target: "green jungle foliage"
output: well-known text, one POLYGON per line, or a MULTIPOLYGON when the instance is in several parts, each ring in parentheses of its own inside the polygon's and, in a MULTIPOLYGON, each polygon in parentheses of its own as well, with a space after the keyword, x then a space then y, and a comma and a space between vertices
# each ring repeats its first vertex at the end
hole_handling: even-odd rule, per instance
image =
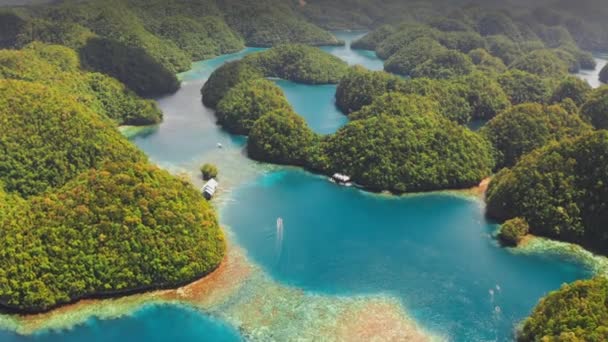
POLYGON ((26 204, 21 201, 0 206, 0 220, 3 228, 0 232, 0 305, 26 311, 46 310, 60 304, 93 294, 112 294, 130 290, 174 286, 208 273, 221 262, 225 248, 225 243, 214 212, 195 189, 154 166, 143 163, 118 163, 106 165, 102 170, 92 170, 79 175, 57 191, 30 198, 26 204))
POLYGON ((73 49, 77 49, 85 45, 88 40, 96 35, 89 29, 79 24, 71 22, 60 22, 39 18, 35 18, 27 21, 16 37, 16 42, 14 45, 19 47, 27 45, 34 41, 37 41, 52 44, 64 45, 73 49))
POLYGON ((599 342, 608 340, 608 280, 602 276, 587 280, 582 280, 562 286, 559 290, 552 292, 538 303, 531 316, 524 321, 522 329, 518 333, 517 339, 522 342, 545 341, 599 342))
POLYGON ((139 99, 135 94, 119 82, 103 74, 86 72, 81 69, 78 55, 75 51, 63 46, 34 43, 21 50, 0 50, 0 78, 21 80, 43 84, 64 92, 66 96, 72 96, 79 102, 95 111, 108 117, 118 124, 138 125, 155 124, 162 120, 162 114, 153 101, 139 99))
POLYGON ((249 46, 267 47, 279 44, 294 43, 302 43, 312 45, 332 45, 340 43, 337 39, 317 26, 308 22, 295 13, 289 3, 281 0, 225 0, 217 2, 225 14, 226 20, 230 26, 242 35, 249 46))
POLYGON ((465 32, 461 31, 455 31, 453 32, 446 32, 443 34, 438 36, 438 40, 441 44, 449 49, 456 50, 466 54, 473 50, 483 48, 485 47, 485 40, 478 33, 469 31, 465 32))
POLYGON ((501 243, 506 246, 517 246, 524 236, 528 234, 529 230, 529 225, 524 219, 520 218, 516 218, 509 220, 502 224, 498 233, 498 237, 501 243))
POLYGON ((262 78, 250 81, 242 82, 231 88, 219 103, 217 108, 216 115, 218 122, 228 131, 235 134, 248 135, 250 130, 259 118, 268 113, 275 111, 289 111, 291 108, 281 89, 272 82, 262 78))
POLYGON ((493 145, 496 151, 497 168, 513 166, 523 155, 552 141, 576 136, 591 131, 591 127, 587 124, 575 113, 570 113, 558 105, 546 106, 535 103, 528 103, 515 106, 508 110, 503 112, 488 122, 481 131, 493 145))
POLYGON ((384 72, 376 71, 370 71, 360 66, 355 66, 350 68, 348 72, 342 79, 338 85, 336 93, 336 104, 342 112, 348 114, 352 112, 357 111, 366 105, 370 105, 375 98, 382 95, 387 92, 395 90, 404 81, 399 78, 384 72))
POLYGON ((251 46, 270 46, 283 43, 302 43, 315 45, 340 43, 331 34, 300 17, 289 4, 279 0, 249 1, 222 0, 218 2, 210 0, 185 1, 179 0, 152 1, 132 0, 93 0, 89 1, 68 1, 48 5, 4 10, 0 15, 0 25, 6 26, 0 37, 0 47, 22 47, 34 41, 65 45, 79 51, 86 67, 105 73, 120 80, 141 96, 152 97, 173 92, 180 86, 174 74, 187 70, 193 60, 199 60, 237 51, 244 48, 244 42, 251 46))
MULTIPOLYGON (((60 88, 18 80, 2 79, 0 83, 0 140, 0 279, 0 306, 27 312, 44 311, 61 304, 89 296, 118 294, 139 290, 179 285, 209 273, 220 263, 225 249, 224 239, 213 210, 190 185, 147 163, 146 157, 118 132, 110 119, 96 113, 60 88)), ((72 61, 57 59, 55 64, 66 70, 76 68, 72 61)), ((66 48, 44 50, 45 55, 62 56, 66 48)), ((29 71, 28 67, 16 70, 29 71)))
POLYGON ((476 72, 466 76, 439 80, 424 78, 417 78, 410 80, 406 80, 396 77, 384 72, 372 72, 359 67, 353 67, 339 83, 336 94, 336 104, 343 112, 348 113, 359 110, 364 106, 372 103, 374 99, 388 92, 394 91, 406 94, 415 94, 425 96, 439 103, 439 113, 449 119, 459 123, 466 123, 473 118, 489 119, 510 105, 508 97, 497 82, 490 77, 476 72))
POLYGON ((80 49, 80 56, 83 64, 90 69, 109 75, 121 81, 140 96, 151 97, 158 96, 169 93, 173 93, 179 89, 180 84, 176 77, 170 70, 165 68, 154 60, 143 48, 133 48, 114 40, 99 38, 94 38, 88 40, 85 46, 80 49))
POLYGON ((494 56, 499 58, 507 65, 509 65, 523 53, 521 47, 512 40, 507 37, 503 35, 497 35, 493 36, 486 37, 486 43, 487 51, 494 56))
POLYGON ((524 71, 544 77, 558 77, 566 75, 568 71, 568 65, 563 61, 559 59, 555 53, 549 50, 535 50, 515 60, 510 66, 510 68, 524 71))
POLYGON ((479 119, 488 120, 492 118, 498 113, 509 107, 511 104, 508 97, 496 80, 481 73, 474 73, 467 76, 454 80, 455 83, 460 83, 462 91, 461 96, 466 99, 472 111, 470 116, 474 119, 479 119))
MULTIPOLYGON (((581 81, 563 77, 569 72, 596 66, 590 52, 608 47, 608 10, 601 0, 558 1, 546 6, 518 0, 458 8, 462 2, 382 0, 292 1, 268 0, 91 0, 0 10, 0 48, 25 48, 19 51, 0 51, 0 128, 0 166, 0 222, 6 229, 0 232, 0 305, 26 310, 42 310, 83 296, 178 284, 210 271, 220 262, 224 243, 213 212, 191 187, 146 164, 145 157, 114 130, 115 123, 142 124, 158 122, 161 117, 156 106, 133 95, 156 96, 173 92, 180 86, 175 74, 189 68, 191 61, 239 50, 245 45, 268 46, 286 43, 337 44, 335 37, 320 28, 375 28, 352 47, 376 50, 390 72, 416 77, 409 80, 356 67, 347 71, 345 63, 311 48, 289 44, 226 65, 215 72, 202 89, 204 104, 222 108, 220 115, 250 134, 248 152, 255 159, 302 166, 325 173, 344 172, 371 189, 398 192, 473 186, 495 167, 490 139, 500 166, 509 165, 492 181, 488 195, 488 214, 502 220, 518 218, 502 227, 514 242, 523 230, 519 220, 529 221, 531 233, 580 243, 606 253, 608 132, 594 132, 578 118, 578 113, 597 128, 608 128, 606 87, 592 91, 581 81), (333 135, 318 137, 288 105, 281 92, 263 77, 279 77, 307 83, 338 83, 336 102, 352 121, 333 135), (481 135, 457 125, 474 119, 492 119, 481 135), (63 45, 75 50, 38 44, 33 41, 63 45)), ((521 340, 557 339, 598 341, 606 339, 604 296, 607 288, 604 282, 590 290, 590 305, 580 293, 543 301, 520 335, 521 340)), ((607 67, 599 75, 603 82, 608 81, 607 67)))
POLYGON ((399 50, 389 58, 386 60, 384 68, 387 71, 404 75, 410 75, 417 66, 446 50, 447 49, 434 39, 427 37, 423 37, 415 40, 399 50))
POLYGON ((217 178, 219 172, 217 167, 215 165, 208 163, 202 165, 200 169, 202 176, 204 180, 209 180, 213 178, 217 178))
MULTIPOLYGON (((489 174, 494 166, 489 143, 477 134, 444 118, 438 112, 443 103, 434 99, 442 97, 437 89, 445 89, 443 84, 425 85, 424 79, 413 81, 421 84, 414 86, 409 82, 383 72, 369 72, 357 66, 351 69, 338 88, 338 104, 341 96, 350 96, 352 89, 344 84, 344 80, 358 87, 354 100, 362 107, 361 112, 352 114, 353 121, 334 134, 320 138, 313 133, 302 118, 293 112, 280 89, 271 82, 261 78, 246 80, 256 73, 241 73, 242 70, 268 70, 268 63, 259 62, 272 53, 262 52, 247 57, 218 70, 218 74, 227 74, 230 81, 223 84, 232 84, 242 75, 248 75, 228 91, 219 103, 217 112, 218 120, 229 131, 249 135, 248 150, 252 158, 276 163, 303 166, 309 169, 329 174, 336 172, 345 172, 351 175, 355 181, 373 190, 389 190, 395 192, 423 191, 447 188, 459 188, 473 185, 489 174), (390 91, 392 86, 399 87, 397 93, 382 95, 390 91), (434 95, 426 97, 418 92, 424 91, 434 95)), ((473 106, 481 112, 493 107, 494 94, 489 90, 488 96, 471 96, 471 104, 467 103, 468 98, 459 93, 466 106, 473 106)), ((465 83, 478 84, 480 88, 492 88, 482 80, 459 79, 458 92, 465 83)), ((471 78, 485 76, 472 74, 471 78)), ((281 51, 282 47, 272 48, 281 51)))
POLYGON ((492 73, 500 73, 505 72, 507 68, 504 63, 500 58, 493 56, 486 50, 482 48, 471 50, 468 54, 472 61, 475 65, 477 69, 483 72, 492 73))
POLYGON ((171 16, 165 18, 153 32, 167 40, 174 42, 180 49, 189 53, 191 60, 201 60, 214 57, 222 54, 236 52, 244 48, 243 40, 240 36, 231 30, 221 18, 209 16, 197 19, 180 16, 171 16))
POLYGON ((524 218, 530 225, 530 231, 534 234, 571 242, 579 243, 597 250, 602 253, 607 253, 608 239, 608 186, 608 169, 606 165, 608 158, 608 131, 597 131, 574 139, 563 140, 559 143, 550 144, 524 157, 511 169, 502 169, 491 182, 487 194, 487 211, 489 216, 501 220, 506 220, 517 217, 524 218))
POLYGON ((3 95, 0 99, 0 135, 0 179, 4 184, 6 190, 28 196, 42 193, 50 187, 60 187, 80 173, 91 168, 99 167, 109 160, 118 162, 127 161, 135 162, 145 160, 143 154, 121 136, 110 121, 102 118, 63 92, 39 84, 12 80, 0 80, 0 90, 3 95))
POLYGON ((218 104, 229 91, 239 83, 265 77, 259 68, 254 66, 249 63, 245 63, 241 61, 234 61, 225 64, 214 71, 201 89, 202 100, 205 105, 212 108, 216 108, 218 104))
POLYGON ((301 83, 314 84, 338 83, 347 71, 346 63, 337 58, 326 53, 319 49, 299 44, 281 45, 264 51, 249 55, 238 61, 227 63, 213 72, 201 91, 203 102, 206 106, 213 108, 218 106, 223 97, 227 95, 232 88, 245 81, 268 77, 277 77, 301 83))
POLYGON ((260 68, 263 72, 265 77, 276 77, 300 83, 313 84, 337 84, 347 71, 347 64, 339 58, 324 52, 320 49, 300 44, 286 44, 277 46, 265 51, 245 57, 244 62, 248 62, 260 68))
POLYGON ((548 80, 534 74, 519 70, 510 70, 498 76, 498 81, 513 105, 528 103, 548 103, 552 90, 551 82, 548 80))
POLYGON ((605 85, 592 91, 589 95, 587 101, 583 105, 581 109, 581 115, 591 123, 595 127, 599 129, 608 129, 608 86, 605 85))
MULTIPOLYGON (((385 59, 385 70, 398 74, 424 78, 449 79, 461 77, 479 71, 494 79, 498 78, 504 91, 514 105, 529 102, 547 103, 551 97, 557 80, 561 81, 568 72, 577 72, 580 68, 592 69, 596 66, 592 54, 579 48, 579 36, 569 31, 581 31, 581 27, 576 28, 562 11, 550 21, 545 13, 540 21, 536 17, 540 12, 526 8, 505 8, 497 11, 479 6, 469 6, 466 11, 458 11, 443 3, 448 8, 445 13, 438 13, 435 5, 428 6, 426 10, 432 14, 404 16, 398 21, 383 25, 352 44, 356 48, 374 49, 381 58, 385 59), (512 70, 505 73, 507 67, 512 70)), ((473 112, 468 114, 451 111, 446 117, 457 118, 457 122, 466 122, 471 118, 490 117, 473 112)), ((377 5, 383 10, 399 5, 389 1, 390 5, 377 5)))
POLYGON ((354 181, 374 190, 389 190, 397 193, 423 191, 451 188, 461 188, 473 186, 490 174, 493 163, 488 143, 478 135, 433 113, 422 115, 412 114, 399 116, 378 114, 366 119, 352 121, 322 142, 322 146, 327 162, 327 173, 340 172, 350 175, 354 181))
POLYGON ((290 107, 286 109, 279 109, 269 112, 256 121, 251 131, 247 145, 248 155, 254 159, 269 162, 280 164, 303 166, 307 166, 311 151, 317 138, 313 131, 309 128, 305 120, 301 117, 293 112, 290 107))
MULTIPOLYGON (((469 97, 471 88, 463 82, 464 78, 460 78, 451 80, 436 80, 424 78, 416 78, 418 79, 409 80, 400 84, 399 91, 406 94, 416 94, 425 96, 439 103, 439 113, 451 120, 463 124, 469 122, 473 115, 473 110, 472 105, 477 106, 482 104, 482 99, 487 97, 487 93, 480 93, 469 97)), ((497 98, 497 104, 499 104, 501 99, 497 98)), ((489 88, 489 94, 493 90, 489 88)))
POLYGON ((383 41, 395 32, 396 30, 393 26, 389 25, 384 25, 380 27, 367 34, 363 37, 356 41, 352 42, 351 47, 355 49, 374 50, 377 48, 378 43, 383 41))
POLYGON ((577 77, 573 76, 570 76, 563 79, 562 81, 553 92, 551 99, 551 103, 558 103, 563 101, 566 99, 570 99, 578 106, 580 106, 586 102, 592 90, 591 86, 585 81, 577 77))
POLYGON ((388 36, 383 40, 377 43, 377 46, 375 50, 380 58, 386 59, 396 53, 402 48, 408 45, 418 39, 425 37, 435 39, 439 32, 423 25, 412 23, 408 23, 398 26, 394 33, 388 36))
POLYGON ((365 106, 360 110, 349 115, 349 119, 354 120, 359 120, 381 115, 388 116, 410 116, 418 118, 423 118, 427 115, 432 115, 439 112, 439 103, 427 97, 414 94, 404 94, 395 92, 391 92, 383 95, 374 100, 370 105, 365 106))

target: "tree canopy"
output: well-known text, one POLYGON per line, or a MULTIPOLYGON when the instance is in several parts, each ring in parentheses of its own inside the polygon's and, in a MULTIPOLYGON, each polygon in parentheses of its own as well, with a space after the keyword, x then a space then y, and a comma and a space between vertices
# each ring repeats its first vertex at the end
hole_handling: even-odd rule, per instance
POLYGON ((280 164, 303 166, 307 166, 310 156, 311 150, 316 142, 317 137, 308 126, 304 119, 295 113, 290 109, 279 109, 269 112, 256 121, 251 130, 247 146, 248 155, 255 159, 280 164))
POLYGON ((599 129, 608 129, 608 86, 603 86, 590 92, 587 100, 581 108, 581 114, 586 119, 595 127, 599 129))
POLYGON ((322 147, 328 161, 328 171, 349 174, 356 182, 374 190, 389 190, 397 193, 423 191, 451 188, 463 188, 475 185, 490 173, 493 162, 488 144, 484 139, 469 130, 449 121, 434 113, 419 115, 413 112, 409 115, 392 115, 378 114, 365 119, 352 121, 322 142, 322 147))
POLYGON ((83 70, 78 56, 76 52, 64 46, 34 43, 20 50, 0 50, 0 78, 22 80, 43 84, 64 92, 66 96, 72 96, 79 102, 108 117, 118 124, 141 125, 159 123, 162 119, 162 114, 153 101, 140 99, 131 91, 118 81, 100 73, 87 72, 83 70))
POLYGON ((118 132, 110 119, 97 113, 59 88, 18 80, 2 79, 0 83, 0 145, 0 290, 0 306, 27 312, 45 311, 56 306, 93 295, 115 294, 178 285, 205 275, 217 267, 223 257, 225 245, 214 211, 189 183, 175 178, 147 162, 146 157, 118 132))
POLYGON ((203 103, 208 106, 214 108, 218 105, 220 101, 232 88, 245 81, 267 77, 277 77, 301 83, 313 84, 338 83, 347 71, 346 63, 337 58, 326 53, 319 49, 299 44, 281 45, 264 51, 249 55, 241 60, 228 63, 217 69, 213 72, 201 90, 203 97, 203 103))
POLYGON ((582 280, 562 286, 559 290, 551 292, 537 304, 531 316, 524 321, 522 329, 518 333, 518 340, 523 342, 544 340, 567 341, 581 341, 600 342, 608 339, 608 280, 600 276, 589 280, 582 280))
POLYGON ((535 103, 529 103, 516 106, 501 113, 490 121, 482 128, 482 132, 493 145, 496 150, 497 167, 512 166, 524 155, 552 141, 576 136, 590 131, 591 127, 584 122, 578 115, 570 113, 558 105, 546 106, 535 103))
POLYGON ((518 217, 524 218, 530 225, 531 233, 561 240, 579 243, 603 253, 607 253, 608 237, 606 230, 608 226, 608 189, 605 185, 608 181, 608 170, 605 166, 608 159, 608 131, 596 131, 573 139, 565 139, 558 143, 550 144, 524 157, 511 169, 505 169, 498 173, 491 182, 487 194, 487 211, 490 216, 502 220, 518 217))
POLYGON ((290 110, 290 106, 281 89, 272 82, 265 79, 257 79, 240 83, 230 90, 223 99, 219 102, 216 114, 219 123, 229 131, 233 133, 246 135, 258 119, 264 115, 273 111, 277 110, 281 111, 290 110))

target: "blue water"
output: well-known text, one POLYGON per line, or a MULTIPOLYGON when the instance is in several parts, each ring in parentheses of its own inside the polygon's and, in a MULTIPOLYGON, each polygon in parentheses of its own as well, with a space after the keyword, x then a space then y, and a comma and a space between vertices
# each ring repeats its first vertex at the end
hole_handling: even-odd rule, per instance
POLYGON ((192 309, 167 305, 150 305, 143 308, 132 315, 117 319, 109 320, 89 319, 86 323, 69 330, 55 331, 43 331, 31 336, 24 336, 0 330, 0 341, 5 342, 54 342, 58 341, 69 342, 144 341, 148 342, 185 341, 203 341, 234 342, 242 340, 237 331, 221 322, 192 309))
POLYGON ((351 48, 351 43, 359 38, 364 36, 367 32, 355 31, 338 31, 333 34, 346 43, 344 46, 334 46, 322 47, 323 50, 340 58, 347 62, 350 65, 360 65, 372 70, 383 70, 383 61, 379 59, 374 51, 366 50, 357 50, 351 48))
POLYGON ((164 166, 171 164, 182 164, 192 162, 203 152, 217 147, 218 142, 227 147, 243 147, 245 142, 243 137, 230 135, 217 125, 214 111, 202 105, 200 90, 205 82, 214 70, 227 62, 239 59, 249 54, 263 50, 259 48, 248 48, 240 52, 194 63, 191 71, 179 75, 182 80, 182 86, 176 94, 157 99, 158 104, 164 115, 163 124, 148 129, 147 134, 138 135, 132 139, 152 160, 164 166))
POLYGON ((333 133, 348 122, 348 118, 336 107, 335 102, 336 85, 312 85, 300 84, 284 80, 276 80, 275 83, 281 88, 294 109, 298 114, 305 118, 309 126, 316 132, 322 134, 326 134, 333 133))
POLYGON ((594 56, 597 64, 595 70, 583 70, 579 71, 576 75, 580 78, 587 81, 593 88, 597 88, 603 84, 599 79, 599 74, 602 69, 608 62, 608 53, 595 53, 594 56))
MULTIPOLYGON (((237 188, 230 196, 231 200, 221 207, 220 220, 233 229, 238 244, 276 280, 315 292, 344 295, 388 293, 400 299, 408 311, 422 326, 456 341, 510 340, 515 324, 528 314, 540 297, 564 283, 591 275, 582 267, 554 256, 527 256, 514 254, 497 246, 491 235, 497 227, 484 219, 482 203, 449 195, 431 194, 400 198, 378 196, 335 185, 323 178, 293 169, 258 176, 237 188), (283 241, 277 241, 276 221, 279 216, 284 220, 283 241)), ((260 49, 247 49, 242 52, 194 64, 192 71, 179 75, 184 82, 181 90, 158 101, 165 115, 163 123, 132 139, 156 163, 164 167, 195 171, 205 153, 216 151, 218 141, 228 149, 244 149, 245 138, 228 135, 216 124, 213 112, 201 105, 200 88, 213 70, 227 61, 236 59, 260 49)), ((24 337, 0 331, 0 341, 164 341, 181 340, 232 341, 239 339, 238 333, 216 320, 187 308, 168 306, 149 306, 131 316, 108 321, 91 319, 84 324, 62 332, 43 332, 34 336, 24 337)), ((309 87, 278 81, 295 109, 317 132, 328 133, 338 128, 346 118, 334 107, 333 86, 309 87)), ((353 64, 358 62, 371 69, 381 69, 382 62, 371 53, 353 50, 347 46, 324 48, 353 64)), ((340 33, 340 38, 355 38, 361 33, 340 33)), ((245 164, 245 154, 237 156, 245 164)))
POLYGON ((250 255, 278 280, 311 291, 345 295, 389 292, 401 299, 409 312, 424 326, 456 341, 510 340, 515 323, 526 316, 541 296, 567 282, 591 275, 580 266, 551 256, 533 257, 514 254, 498 246, 491 236, 497 227, 484 219, 482 203, 450 195, 432 194, 399 198, 373 195, 351 188, 340 187, 324 179, 301 171, 290 170, 271 173, 239 189, 233 196, 234 202, 221 212, 222 221, 235 231, 238 243, 246 248, 250 255), (277 217, 284 219, 283 240, 277 241, 277 217), (493 299, 489 290, 495 291, 493 299))

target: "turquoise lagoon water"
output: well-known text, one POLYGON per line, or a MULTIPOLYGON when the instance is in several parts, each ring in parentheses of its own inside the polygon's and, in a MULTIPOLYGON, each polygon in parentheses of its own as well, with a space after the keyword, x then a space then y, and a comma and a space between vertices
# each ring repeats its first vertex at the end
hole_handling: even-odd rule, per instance
MULTIPOLYGON (((590 276, 590 272, 580 265, 555 255, 526 256, 498 247, 492 235, 497 226, 484 219, 482 202, 448 194, 428 194, 405 197, 392 197, 366 193, 356 189, 337 186, 324 178, 291 168, 279 168, 279 171, 262 172, 242 181, 218 203, 222 223, 230 227, 236 243, 243 247, 251 258, 276 280, 311 292, 347 296, 363 294, 387 294, 399 299, 412 317, 423 327, 452 341, 503 341, 511 339, 514 325, 527 315, 541 296, 567 282, 590 276), (284 222, 283 234, 277 234, 276 221, 280 216, 284 222)), ((227 134, 216 125, 213 112, 202 105, 199 90, 213 70, 222 64, 258 50, 247 49, 242 52, 194 64, 190 72, 180 75, 184 83, 179 93, 158 100, 165 117, 163 124, 148 129, 132 139, 155 162, 168 169, 194 173, 208 155, 226 154, 237 166, 251 164, 242 151, 246 139, 227 134), (217 150, 218 142, 225 147, 217 150)), ((146 307, 131 316, 106 321, 91 319, 85 324, 60 332, 45 332, 26 337, 0 331, 0 341, 178 340, 234 341, 239 339, 238 334, 220 322, 191 309, 164 305, 146 307)), ((297 110, 318 132, 331 132, 345 122, 334 120, 339 117, 330 94, 336 89, 328 86, 306 88, 288 82, 278 81, 297 110)), ((359 61, 369 68, 378 68, 382 61, 348 47, 326 49, 352 63, 359 61)), ((341 33, 341 37, 356 37, 355 33, 341 33)), ((219 168, 224 176, 229 170, 219 168)))
POLYGON ((582 79, 587 81, 594 89, 602 85, 602 82, 599 81, 599 74, 602 69, 608 62, 608 53, 595 53, 594 56, 597 64, 595 70, 582 70, 578 73, 576 75, 582 79))
POLYGON ((26 336, 0 331, 0 342, 54 342, 58 341, 69 342, 142 341, 152 342, 183 341, 203 341, 236 342, 242 340, 238 332, 234 329, 219 321, 190 308, 166 305, 147 305, 132 315, 113 320, 101 320, 94 318, 89 319, 85 324, 79 325, 69 330, 49 331, 43 331, 30 336, 26 336))
POLYGON ((399 297, 410 314, 426 328, 455 341, 477 341, 510 340, 514 324, 527 315, 541 296, 567 282, 591 275, 579 265, 563 260, 556 256, 530 256, 518 255, 499 247, 492 236, 497 226, 485 220, 483 204, 478 201, 448 194, 427 194, 399 198, 366 193, 356 189, 341 187, 302 171, 286 170, 268 174, 234 192, 232 203, 221 210, 221 218, 236 234, 238 243, 246 248, 253 259, 280 281, 311 291, 342 295, 386 293, 399 297), (277 217, 283 218, 282 241, 276 227, 277 217))
MULTIPOLYGON (((237 243, 245 248, 250 256, 277 280, 313 292, 342 295, 386 293, 401 299, 408 312, 424 327, 455 341, 511 340, 514 325, 527 315, 540 297, 564 283, 590 276, 589 272, 579 265, 551 255, 535 256, 519 255, 498 247, 492 236, 496 226, 483 217, 483 203, 466 198, 443 194, 430 194, 399 198, 369 194, 355 189, 336 186, 324 178, 293 169, 287 169, 261 175, 241 185, 230 194, 230 200, 220 207, 221 220, 234 232, 237 243), (283 241, 277 241, 276 219, 280 217, 284 220, 283 241)), ((211 69, 224 62, 225 57, 197 64, 193 71, 183 77, 187 81, 180 92, 158 101, 165 114, 165 122, 157 130, 146 136, 139 136, 133 140, 156 161, 162 164, 187 164, 220 141, 229 148, 243 149, 244 139, 227 134, 215 125, 214 113, 201 105, 199 91, 211 69)), ((334 99, 335 86, 307 86, 278 79, 277 84, 282 88, 294 108, 319 133, 330 133, 346 122, 346 118, 335 108, 334 99)), ((359 51, 351 50, 351 55, 344 57, 348 48, 326 48, 349 62, 363 61, 359 51)), ((381 68, 381 61, 370 58, 364 66, 375 69, 381 68)))
POLYGON ((323 134, 333 133, 339 128, 348 122, 348 118, 336 107, 335 102, 336 85, 312 85, 300 84, 285 80, 276 80, 275 83, 281 88, 294 109, 298 114, 305 118, 308 124, 315 132, 323 134))
POLYGON ((345 46, 334 46, 322 47, 323 50, 336 56, 344 60, 350 65, 361 65, 371 70, 383 70, 383 61, 379 59, 374 51, 364 50, 356 50, 351 48, 351 43, 356 40, 364 36, 367 32, 357 31, 336 31, 334 35, 345 42, 345 46))

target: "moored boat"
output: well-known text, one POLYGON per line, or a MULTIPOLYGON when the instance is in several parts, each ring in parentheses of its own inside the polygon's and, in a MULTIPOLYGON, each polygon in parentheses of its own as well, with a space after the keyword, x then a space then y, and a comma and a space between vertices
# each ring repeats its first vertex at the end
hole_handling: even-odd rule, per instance
POLYGON ((346 186, 350 186, 352 185, 350 176, 339 173, 336 173, 332 175, 333 176, 329 179, 336 183, 342 185, 346 186))

